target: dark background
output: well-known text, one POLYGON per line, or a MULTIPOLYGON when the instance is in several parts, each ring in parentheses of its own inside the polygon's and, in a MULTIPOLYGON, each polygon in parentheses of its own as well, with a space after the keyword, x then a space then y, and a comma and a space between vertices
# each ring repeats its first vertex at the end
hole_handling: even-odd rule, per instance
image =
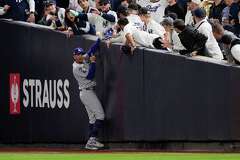
MULTIPOLYGON (((141 48, 136 49, 134 56, 122 54, 120 50, 120 45, 114 44, 111 49, 106 48, 106 44, 102 43, 98 53, 97 74, 97 93, 104 107, 106 115, 105 127, 102 133, 103 141, 108 142, 127 142, 132 141, 136 142, 145 141, 233 141, 240 140, 240 68, 235 66, 198 60, 170 54, 160 51, 141 48)), ((80 103, 78 86, 72 74, 72 49, 80 46, 86 49, 97 39, 88 35, 80 37, 67 38, 64 34, 36 26, 32 27, 28 24, 1 20, 0 25, 0 33, 1 37, 0 50, 1 55, 0 64, 0 143, 81 143, 87 139, 87 131, 88 119, 84 106, 80 103), (9 115, 9 73, 21 73, 21 83, 25 79, 37 79, 46 80, 67 79, 71 82, 69 90, 71 99, 69 108, 56 109, 23 107, 21 99, 21 115, 9 115)))

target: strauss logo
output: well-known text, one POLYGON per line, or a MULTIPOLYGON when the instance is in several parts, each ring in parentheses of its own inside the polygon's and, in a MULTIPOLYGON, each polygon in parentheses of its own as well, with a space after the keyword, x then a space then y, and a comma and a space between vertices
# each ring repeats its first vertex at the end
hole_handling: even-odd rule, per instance
POLYGON ((19 99, 19 90, 18 85, 16 81, 16 77, 14 74, 14 79, 12 84, 11 87, 11 99, 14 105, 13 113, 17 113, 17 107, 16 106, 19 99))

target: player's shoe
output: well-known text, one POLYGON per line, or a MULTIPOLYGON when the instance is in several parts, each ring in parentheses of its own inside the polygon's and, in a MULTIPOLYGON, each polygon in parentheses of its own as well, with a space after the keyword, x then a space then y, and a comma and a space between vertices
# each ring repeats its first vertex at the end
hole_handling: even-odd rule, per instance
POLYGON ((85 147, 87 149, 93 150, 97 150, 103 148, 104 146, 102 143, 98 142, 96 138, 92 137, 88 140, 88 141, 85 147))

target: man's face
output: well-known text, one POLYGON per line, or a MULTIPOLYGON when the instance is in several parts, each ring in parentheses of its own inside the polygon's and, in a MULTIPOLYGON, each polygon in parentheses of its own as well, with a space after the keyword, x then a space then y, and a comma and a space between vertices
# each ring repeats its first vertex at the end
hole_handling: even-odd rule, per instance
POLYGON ((78 2, 81 8, 86 9, 84 8, 88 8, 89 5, 88 0, 78 0, 78 2))
POLYGON ((188 10, 192 11, 193 10, 197 7, 197 6, 198 5, 193 2, 188 2, 187 5, 188 10))
POLYGON ((110 4, 109 3, 105 3, 101 4, 100 2, 99 7, 101 11, 108 11, 110 7, 110 4))
POLYGON ((129 4, 128 4, 127 0, 123 1, 121 3, 122 6, 128 7, 129 4))
POLYGON ((167 0, 168 4, 172 4, 175 0, 167 0))
POLYGON ((233 2, 233 0, 225 0, 225 4, 228 6, 230 6, 233 2))
POLYGON ((67 13, 67 18, 72 22, 76 21, 75 20, 75 16, 70 12, 67 13))
POLYGON ((223 35, 224 35, 224 30, 220 30, 222 31, 214 32, 213 33, 213 34, 216 40, 221 40, 223 35))
POLYGON ((56 14, 56 6, 53 4, 47 7, 47 12, 51 14, 56 14))
POLYGON ((84 57, 81 55, 74 55, 73 57, 76 63, 83 63, 84 57))
POLYGON ((140 19, 144 22, 146 21, 146 17, 143 15, 139 15, 140 19))

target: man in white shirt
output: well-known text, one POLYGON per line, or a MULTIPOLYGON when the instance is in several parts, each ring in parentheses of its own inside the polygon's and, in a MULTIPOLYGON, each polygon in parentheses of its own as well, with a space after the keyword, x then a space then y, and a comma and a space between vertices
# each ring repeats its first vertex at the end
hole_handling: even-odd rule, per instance
MULTIPOLYGON (((117 22, 117 15, 115 11, 110 10, 110 4, 109 0, 100 0, 98 4, 98 10, 96 9, 92 11, 89 11, 85 14, 88 16, 86 17, 82 20, 90 21, 88 22, 94 26, 95 26, 96 33, 97 33, 102 37, 106 31, 113 27, 117 22)), ((78 0, 81 1, 88 1, 86 0, 78 0)))
POLYGON ((126 39, 125 45, 131 48, 131 52, 133 55, 133 51, 136 47, 138 45, 149 48, 164 49, 161 37, 159 37, 159 35, 154 34, 150 34, 144 31, 142 31, 138 29, 133 25, 130 23, 129 22, 127 18, 122 19, 118 20, 118 24, 121 30, 123 30, 123 35, 126 39))
POLYGON ((221 60, 223 59, 223 55, 219 46, 212 32, 212 27, 210 23, 206 20, 206 13, 204 9, 199 8, 193 11, 193 17, 196 23, 194 27, 201 33, 205 35, 208 39, 205 45, 206 48, 209 56, 216 59, 221 60))
POLYGON ((142 21, 144 22, 143 31, 145 31, 152 34, 156 34, 160 36, 162 39, 164 36, 164 35, 166 32, 163 26, 158 23, 151 18, 151 15, 148 9, 144 7, 142 7, 139 11, 139 15, 142 21))
POLYGON ((167 6, 168 5, 167 0, 136 0, 136 3, 140 5, 141 7, 145 7, 148 8, 151 13, 152 18, 157 22, 159 23, 163 20, 164 14, 165 9, 167 6))
POLYGON ((165 40, 166 38, 165 45, 164 43, 165 47, 166 47, 172 50, 174 52, 172 53, 177 53, 181 50, 186 50, 184 46, 182 44, 178 36, 178 33, 174 30, 173 23, 173 19, 169 17, 165 17, 161 23, 163 27, 164 27, 166 31, 166 35, 165 40))
POLYGON ((233 58, 233 59, 235 63, 236 64, 240 65, 240 51, 239 53, 240 49, 240 39, 234 38, 230 35, 224 34, 221 40, 221 41, 224 45, 224 46, 230 50, 230 53, 233 58))
POLYGON ((187 12, 185 16, 185 25, 193 25, 194 23, 192 13, 192 11, 200 7, 198 6, 201 4, 201 0, 188 0, 187 5, 187 12))
POLYGON ((143 29, 143 26, 144 24, 140 18, 138 14, 138 8, 137 4, 132 3, 132 4, 129 5, 127 11, 128 15, 127 18, 130 23, 131 23, 137 28, 141 30, 143 29))

